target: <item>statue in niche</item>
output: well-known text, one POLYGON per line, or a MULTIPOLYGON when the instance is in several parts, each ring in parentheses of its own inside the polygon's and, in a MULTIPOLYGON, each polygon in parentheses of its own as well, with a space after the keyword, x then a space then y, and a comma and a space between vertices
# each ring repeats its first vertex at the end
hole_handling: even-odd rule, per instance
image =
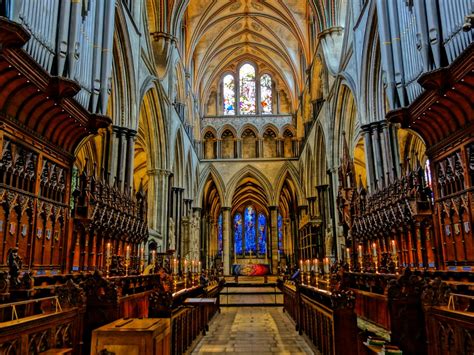
POLYGON ((334 241, 332 227, 332 223, 328 223, 328 225, 326 231, 325 243, 326 245, 326 254, 325 252, 326 257, 332 256, 333 254, 333 249, 334 241))
POLYGON ((169 232, 168 236, 169 240, 169 250, 176 250, 176 243, 175 238, 176 240, 175 231, 175 223, 172 217, 170 217, 169 220, 169 232))
POLYGON ((11 248, 9 249, 7 258, 8 262, 9 272, 12 287, 18 287, 21 283, 19 279, 20 270, 22 266, 22 260, 20 256, 18 254, 18 248, 14 247, 16 248, 11 248))

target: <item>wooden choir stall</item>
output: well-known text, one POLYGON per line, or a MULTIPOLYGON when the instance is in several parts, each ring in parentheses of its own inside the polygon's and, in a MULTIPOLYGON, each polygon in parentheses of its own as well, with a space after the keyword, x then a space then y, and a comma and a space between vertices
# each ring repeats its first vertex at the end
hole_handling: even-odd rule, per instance
MULTIPOLYGON (((163 254, 160 258, 154 253, 146 260, 144 249, 148 236, 146 193, 141 188, 137 191, 111 183, 107 172, 87 163, 81 171, 76 170, 74 163, 76 149, 85 139, 110 126, 111 118, 87 111, 74 97, 82 89, 76 82, 64 77, 51 75, 31 57, 25 46, 32 36, 23 26, 0 16, 0 159, 0 354, 90 353, 92 330, 104 326, 109 329, 121 319, 143 318, 139 327, 152 329, 151 333, 160 335, 161 343, 155 347, 155 353, 169 352, 177 347, 178 339, 185 338, 188 346, 219 307, 182 306, 185 297, 216 297, 221 287, 218 281, 212 281, 209 286, 201 286, 199 280, 201 270, 194 269, 185 275, 172 275, 171 254, 163 254), (162 309, 164 304, 167 311, 165 317, 157 322, 145 319, 162 309), (178 325, 184 314, 185 319, 194 319, 189 329, 178 325)), ((122 329, 134 327, 124 325, 122 329)))

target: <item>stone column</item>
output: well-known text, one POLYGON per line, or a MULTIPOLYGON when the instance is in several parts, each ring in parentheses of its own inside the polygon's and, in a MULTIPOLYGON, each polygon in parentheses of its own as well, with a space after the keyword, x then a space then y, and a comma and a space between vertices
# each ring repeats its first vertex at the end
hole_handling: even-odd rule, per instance
POLYGON ((124 192, 124 186, 126 166, 126 151, 127 145, 126 132, 126 128, 120 128, 119 131, 120 136, 119 137, 119 141, 117 161, 117 170, 116 174, 119 188, 124 192))
POLYGON ((395 177, 401 176, 400 163, 401 162, 398 139, 398 129, 397 127, 393 125, 389 125, 388 130, 390 138, 389 143, 390 141, 390 149, 392 150, 393 162, 394 167, 395 177))
POLYGON ((221 159, 222 157, 222 139, 218 139, 220 138, 216 139, 216 157, 217 159, 221 159))
POLYGON ((285 256, 286 254, 289 258, 291 260, 293 252, 293 244, 291 236, 291 223, 290 219, 286 218, 285 218, 283 222, 284 243, 283 245, 284 247, 285 256))
POLYGON ((380 139, 380 145, 381 155, 383 158, 383 164, 384 176, 381 177, 384 182, 384 186, 388 186, 389 182, 389 176, 392 172, 391 165, 392 167, 392 160, 391 151, 387 147, 387 134, 386 136, 387 125, 385 121, 382 121, 378 123, 377 127, 380 139))
POLYGON ((119 157, 119 150, 120 144, 121 128, 117 126, 112 126, 112 133, 110 139, 110 153, 109 164, 108 169, 110 173, 110 178, 109 183, 113 185, 116 179, 118 180, 117 173, 118 169, 119 157))
POLYGON ((277 89, 276 91, 276 96, 275 94, 276 102, 276 114, 280 114, 281 109, 280 106, 280 93, 277 89))
POLYGON ((181 246, 180 246, 182 258, 190 260, 189 250, 190 244, 190 217, 188 216, 184 216, 181 218, 181 222, 178 228, 180 228, 181 240, 181 246))
POLYGON ((137 132, 133 130, 128 130, 126 137, 126 145, 127 143, 126 152, 127 152, 126 157, 125 175, 124 186, 128 187, 129 189, 134 187, 133 184, 134 162, 134 148, 136 136, 137 132))
POLYGON ((284 155, 284 139, 282 138, 278 138, 276 139, 277 149, 277 157, 283 157, 284 155))
POLYGON ((277 104, 277 99, 278 93, 275 82, 276 81, 272 80, 272 114, 276 114, 278 113, 277 104))
MULTIPOLYGON (((270 235, 271 247, 271 266, 272 274, 276 275, 278 271, 278 227, 277 223, 278 219, 278 211, 276 206, 270 206, 270 225, 271 231, 270 235)), ((268 241, 267 243, 267 249, 268 247, 268 241)))
POLYGON ((375 173, 374 159, 372 142, 371 131, 371 125, 366 125, 361 127, 362 129, 365 142, 366 166, 367 164, 367 184, 369 191, 372 190, 375 185, 376 174, 375 173))
POLYGON ((379 186, 383 185, 384 179, 384 175, 383 158, 382 154, 380 137, 378 127, 376 126, 372 128, 373 145, 373 149, 375 161, 375 165, 376 177, 379 186))
POLYGON ((259 115, 260 115, 262 111, 261 104, 261 95, 260 76, 258 75, 257 74, 255 78, 256 90, 256 104, 255 102, 256 110, 256 114, 259 115))
POLYGON ((159 234, 163 239, 163 249, 167 250, 167 242, 166 238, 168 234, 166 229, 167 227, 167 210, 166 206, 168 206, 168 176, 170 175, 170 171, 161 169, 153 169, 147 171, 148 179, 148 190, 147 194, 148 204, 148 226, 159 234))
POLYGON ((222 207, 223 221, 223 256, 222 254, 223 262, 223 266, 224 270, 223 271, 225 275, 230 275, 230 262, 231 258, 230 251, 231 227, 231 220, 230 211, 231 211, 230 207, 222 207))
POLYGON ((263 140, 262 138, 257 138, 257 152, 256 156, 257 158, 261 158, 264 157, 263 146, 264 141, 263 140))
POLYGON ((201 208, 192 207, 194 208, 192 210, 194 222, 194 226, 191 232, 193 236, 192 241, 197 258, 201 263, 202 269, 203 267, 204 269, 205 265, 202 255, 201 240, 202 242, 201 233, 201 208))
POLYGON ((242 139, 240 138, 236 138, 236 145, 237 149, 236 147, 237 158, 242 158, 242 139))
POLYGON ((240 83, 238 75, 238 73, 237 72, 237 76, 234 76, 234 80, 235 98, 235 115, 240 115, 240 104, 239 106, 240 100, 240 83))
POLYGON ((182 188, 178 188, 177 191, 177 196, 176 203, 177 207, 176 228, 177 238, 178 242, 177 245, 180 257, 182 258, 184 257, 182 248, 183 246, 181 230, 180 225, 182 224, 183 210, 183 195, 184 189, 182 188))

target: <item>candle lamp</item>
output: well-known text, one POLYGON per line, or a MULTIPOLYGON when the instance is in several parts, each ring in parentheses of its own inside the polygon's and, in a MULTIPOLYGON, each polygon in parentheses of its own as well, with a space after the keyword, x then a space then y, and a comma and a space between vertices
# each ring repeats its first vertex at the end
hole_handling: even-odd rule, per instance
POLYGON ((347 262, 349 270, 350 272, 351 270, 351 261, 350 252, 350 248, 347 248, 346 250, 347 262))
POLYGON ((325 272, 327 279, 329 276, 329 258, 325 257, 327 258, 324 258, 324 272, 325 272))
POLYGON ((144 270, 144 249, 145 248, 141 247, 140 252, 139 263, 140 261, 140 273, 143 274, 144 270))
POLYGON ((301 282, 304 283, 304 275, 303 260, 300 259, 300 270, 301 278, 301 282))
POLYGON ((126 248, 125 265, 125 275, 128 276, 128 269, 130 265, 130 248, 129 244, 126 248))
POLYGON ((152 258, 151 262, 152 266, 152 273, 154 273, 155 269, 155 263, 156 255, 156 251, 154 250, 152 250, 152 258))
POLYGON ((106 277, 109 277, 110 272, 110 268, 112 259, 111 250, 111 244, 109 241, 106 246, 106 277))
POLYGON ((396 244, 395 240, 393 240, 391 241, 392 249, 392 258, 395 266, 395 270, 398 275, 398 260, 396 244))
POLYGON ((378 261, 377 252, 376 243, 374 243, 372 244, 373 254, 373 261, 375 266, 375 270, 377 274, 378 272, 378 261))
POLYGON ((363 272, 363 258, 362 249, 362 245, 359 245, 358 248, 358 256, 359 262, 360 272, 363 272))

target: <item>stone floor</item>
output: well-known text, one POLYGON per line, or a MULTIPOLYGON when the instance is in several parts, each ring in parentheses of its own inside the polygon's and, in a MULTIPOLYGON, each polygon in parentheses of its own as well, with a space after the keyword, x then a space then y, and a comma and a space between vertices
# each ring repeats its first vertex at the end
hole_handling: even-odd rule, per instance
POLYGON ((258 355, 273 354, 316 354, 303 337, 298 335, 292 322, 284 312, 281 307, 222 307, 222 313, 217 315, 211 323, 209 332, 199 342, 193 350, 192 354, 254 353, 258 351, 258 355))

